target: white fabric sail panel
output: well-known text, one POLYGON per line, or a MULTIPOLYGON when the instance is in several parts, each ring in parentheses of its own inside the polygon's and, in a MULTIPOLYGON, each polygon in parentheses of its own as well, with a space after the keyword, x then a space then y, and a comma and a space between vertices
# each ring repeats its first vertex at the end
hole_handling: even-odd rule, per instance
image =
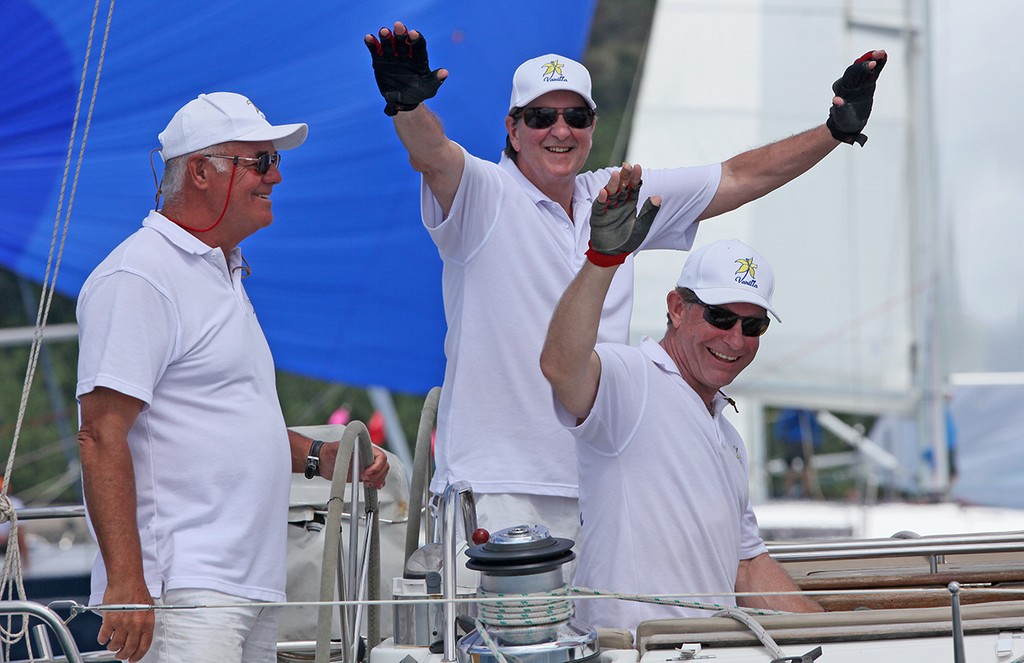
MULTIPOLYGON (((891 56, 881 80, 865 148, 842 145, 812 172, 763 199, 703 224, 697 239, 698 246, 723 237, 738 237, 752 244, 771 260, 777 274, 776 304, 785 324, 774 324, 762 341, 758 359, 730 390, 770 403, 796 403, 852 411, 901 410, 912 400, 913 301, 928 284, 914 284, 910 262, 916 248, 908 232, 907 165, 908 136, 904 126, 908 103, 904 47, 896 36, 847 28, 843 2, 801 2, 664 0, 658 5, 631 136, 629 159, 650 168, 716 161, 823 123, 831 97, 830 85, 853 59, 871 48, 885 48, 891 56)), ((661 337, 665 328, 665 294, 673 285, 686 255, 652 251, 637 258, 637 292, 632 334, 661 337)), ((888 4, 872 3, 871 19, 894 25, 901 19, 888 4)))
MULTIPOLYGON (((1024 410, 1019 406, 1024 400, 1024 373, 952 373, 949 406, 955 429, 957 474, 952 483, 951 496, 961 504, 976 504, 1023 509, 1024 495, 1020 490, 1020 477, 1024 470, 1024 457, 1020 453, 1021 432, 1024 428, 1024 410)), ((922 462, 926 462, 917 444, 918 432, 915 418, 895 415, 879 417, 870 433, 871 438, 899 458, 908 478, 902 478, 882 472, 877 477, 883 486, 891 485, 903 490, 914 490, 913 477, 922 462)))
POLYGON ((949 332, 956 345, 949 365, 953 372, 1024 371, 1024 348, 1020 331, 1024 325, 1024 281, 1019 276, 1020 248, 1024 243, 1024 226, 1021 222, 1021 210, 1024 206, 1024 162, 1020 159, 1022 139, 1014 129, 1024 95, 1024 42, 1020 37, 1024 16, 1024 4, 1016 0, 990 0, 980 3, 964 0, 935 3, 934 22, 938 42, 935 55, 937 141, 941 152, 941 192, 947 204, 953 228, 955 289, 947 294, 945 301, 956 304, 958 314, 949 332))

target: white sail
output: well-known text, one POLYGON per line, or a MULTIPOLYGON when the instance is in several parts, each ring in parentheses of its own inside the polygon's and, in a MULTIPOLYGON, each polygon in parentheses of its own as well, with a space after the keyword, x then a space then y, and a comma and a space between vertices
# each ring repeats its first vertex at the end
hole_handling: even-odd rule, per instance
MULTIPOLYGON (((724 237, 742 237, 771 260, 777 275, 776 304, 785 324, 775 325, 763 340, 758 359, 731 389, 763 400, 848 410, 904 410, 912 405, 913 300, 925 285, 914 282, 908 258, 912 251, 906 196, 908 151, 905 46, 897 35, 850 31, 842 2, 700 2, 665 0, 658 5, 631 136, 629 159, 650 167, 716 161, 822 123, 831 97, 830 84, 856 56, 873 48, 885 48, 891 57, 880 82, 865 148, 842 146, 808 174, 760 201, 703 224, 698 234, 698 245, 724 237)), ((684 258, 680 253, 649 253, 638 257, 634 334, 660 336, 664 330, 664 295, 673 284, 684 258)), ((894 24, 904 18, 897 12, 885 17, 894 24)))
MULTIPOLYGON (((882 47, 890 56, 878 85, 866 147, 842 145, 809 173, 761 200, 703 224, 696 245, 736 236, 758 248, 772 263, 777 275, 776 306, 785 323, 774 325, 762 342, 758 358, 728 390, 749 406, 739 423, 756 459, 764 443, 760 404, 790 405, 848 412, 905 414, 919 419, 921 444, 932 444, 941 425, 941 393, 949 363, 945 334, 953 298, 947 216, 940 212, 931 110, 929 4, 922 2, 728 0, 711 4, 689 0, 663 0, 658 4, 634 118, 628 158, 649 168, 716 161, 822 123, 831 98, 830 85, 858 55, 882 47)), ((633 334, 660 337, 664 329, 664 295, 673 284, 685 256, 669 252, 651 252, 638 257, 633 334)), ((942 476, 927 478, 941 487, 942 476)))

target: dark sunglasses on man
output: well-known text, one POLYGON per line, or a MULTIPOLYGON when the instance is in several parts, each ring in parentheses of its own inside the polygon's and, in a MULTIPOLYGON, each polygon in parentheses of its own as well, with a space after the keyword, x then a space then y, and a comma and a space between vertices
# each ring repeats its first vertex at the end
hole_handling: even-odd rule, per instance
POLYGON ((741 330, 743 335, 749 337, 757 337, 764 334, 768 329, 770 322, 769 317, 751 316, 741 316, 720 306, 706 304, 698 299, 695 303, 703 307, 703 318, 707 323, 720 330, 731 330, 738 319, 741 323, 741 330))
POLYGON ((572 128, 579 129, 590 127, 594 123, 595 113, 590 107, 573 107, 562 109, 546 107, 528 107, 523 110, 522 116, 527 127, 534 129, 543 129, 553 126, 559 116, 563 117, 567 125, 572 128))
POLYGON ((246 157, 231 155, 205 154, 203 156, 207 158, 217 158, 232 159, 235 166, 239 165, 242 162, 255 162, 254 167, 257 172, 262 175, 266 174, 269 170, 271 166, 279 166, 281 159, 281 153, 259 152, 256 157, 246 157))

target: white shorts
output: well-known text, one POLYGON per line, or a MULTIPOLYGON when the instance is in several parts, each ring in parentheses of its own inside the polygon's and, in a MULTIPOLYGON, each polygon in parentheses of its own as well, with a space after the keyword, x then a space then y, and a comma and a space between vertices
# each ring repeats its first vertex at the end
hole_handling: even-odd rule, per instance
MULTIPOLYGON (((153 642, 149 650, 139 663, 276 663, 277 627, 276 607, 264 607, 244 605, 239 607, 171 610, 155 610, 155 624, 153 642)), ((168 591, 160 598, 154 601, 155 605, 221 605, 237 603, 250 604, 250 600, 207 589, 178 589, 168 591)))

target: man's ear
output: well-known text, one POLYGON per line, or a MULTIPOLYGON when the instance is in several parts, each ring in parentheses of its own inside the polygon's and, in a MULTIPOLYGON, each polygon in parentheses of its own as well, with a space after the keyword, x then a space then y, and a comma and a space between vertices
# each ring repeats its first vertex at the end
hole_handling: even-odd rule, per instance
POLYGON ((188 161, 186 166, 188 177, 192 184, 197 188, 204 191, 209 185, 209 177, 213 169, 209 161, 206 157, 197 154, 192 156, 188 161))
POLYGON ((517 120, 508 114, 505 118, 505 124, 508 134, 509 139, 516 152, 520 152, 520 142, 518 138, 518 131, 517 120))
POLYGON ((678 328, 682 321, 686 303, 682 296, 676 289, 669 291, 666 297, 667 310, 669 325, 673 328, 678 328))

